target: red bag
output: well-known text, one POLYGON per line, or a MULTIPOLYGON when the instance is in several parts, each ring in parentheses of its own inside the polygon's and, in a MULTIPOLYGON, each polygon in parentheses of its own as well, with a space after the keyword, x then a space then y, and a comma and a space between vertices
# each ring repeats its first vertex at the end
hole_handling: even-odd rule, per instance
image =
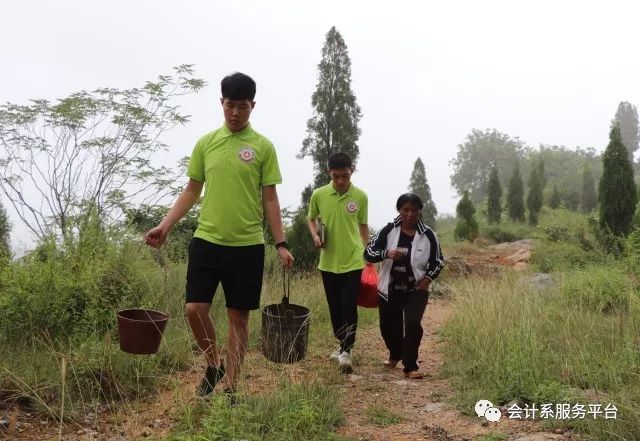
POLYGON ((368 263, 362 272, 359 292, 356 305, 367 308, 374 308, 378 306, 378 290, 377 286, 378 280, 378 275, 375 267, 372 263, 368 263))

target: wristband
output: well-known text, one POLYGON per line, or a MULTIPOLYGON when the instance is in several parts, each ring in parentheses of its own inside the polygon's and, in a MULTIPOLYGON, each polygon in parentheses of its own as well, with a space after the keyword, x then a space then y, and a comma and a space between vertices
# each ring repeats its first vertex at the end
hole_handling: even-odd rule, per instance
POLYGON ((286 241, 282 241, 275 244, 275 248, 278 249, 282 247, 288 249, 288 246, 286 241))

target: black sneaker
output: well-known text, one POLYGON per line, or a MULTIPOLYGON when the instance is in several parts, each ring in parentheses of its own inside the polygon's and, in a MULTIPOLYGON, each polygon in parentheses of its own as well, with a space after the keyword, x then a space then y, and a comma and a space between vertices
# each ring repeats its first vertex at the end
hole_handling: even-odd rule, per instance
POLYGON ((196 395, 200 397, 204 397, 210 395, 213 391, 217 383, 221 380, 225 373, 225 369, 223 364, 221 363, 219 367, 208 366, 204 377, 201 382, 196 391, 196 395))

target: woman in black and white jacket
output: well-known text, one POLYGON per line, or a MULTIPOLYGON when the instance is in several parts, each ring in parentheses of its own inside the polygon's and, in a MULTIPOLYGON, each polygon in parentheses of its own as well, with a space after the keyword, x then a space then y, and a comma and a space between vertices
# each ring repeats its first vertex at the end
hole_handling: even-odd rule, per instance
POLYGON ((389 351, 389 358, 382 363, 386 366, 392 368, 402 361, 406 378, 419 379, 425 375, 417 369, 418 351, 423 334, 421 322, 428 300, 429 285, 438 275, 443 267, 444 261, 438 240, 432 229, 423 222, 421 218, 423 203, 419 196, 411 193, 400 195, 396 204, 399 215, 394 221, 388 224, 375 235, 365 250, 365 257, 368 262, 381 262, 378 280, 380 328, 382 336, 389 351))

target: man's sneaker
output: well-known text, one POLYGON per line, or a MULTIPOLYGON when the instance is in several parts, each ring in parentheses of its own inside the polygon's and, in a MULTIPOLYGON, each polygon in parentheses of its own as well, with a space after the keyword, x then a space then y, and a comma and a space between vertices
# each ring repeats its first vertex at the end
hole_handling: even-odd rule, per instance
POLYGON ((196 390, 196 395, 200 397, 204 397, 210 395, 213 391, 216 385, 225 374, 225 369, 223 364, 221 363, 219 367, 208 366, 205 375, 202 380, 200 384, 196 390))
POLYGON ((338 347, 335 351, 330 354, 329 358, 333 360, 337 360, 339 357, 342 351, 340 347, 338 347))
POLYGON ((351 374, 353 371, 353 367, 350 353, 346 351, 342 351, 338 357, 338 362, 340 371, 343 373, 347 374, 351 374))

